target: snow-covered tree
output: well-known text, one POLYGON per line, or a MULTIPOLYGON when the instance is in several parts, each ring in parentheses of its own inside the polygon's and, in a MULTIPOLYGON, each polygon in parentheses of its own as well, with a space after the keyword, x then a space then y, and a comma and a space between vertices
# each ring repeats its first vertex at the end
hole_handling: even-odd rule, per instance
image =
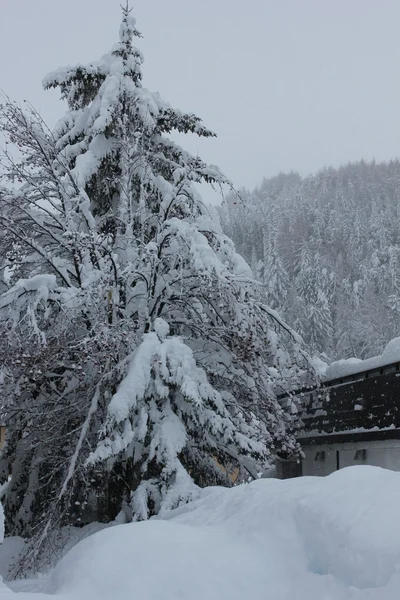
POLYGON ((142 85, 142 55, 133 43, 139 35, 129 9, 124 9, 119 41, 100 61, 59 70, 45 78, 45 88, 59 88, 69 110, 51 133, 36 113, 7 101, 2 110, 2 129, 11 142, 18 145, 21 161, 6 153, 6 180, 0 194, 0 220, 7 235, 1 238, 7 289, 0 298, 2 378, 7 404, 7 443, 0 462, 4 478, 11 466, 13 476, 4 498, 10 532, 33 538, 27 550, 28 567, 41 551, 49 535, 64 524, 113 519, 123 507, 129 518, 142 519, 191 499, 199 486, 230 482, 223 468, 233 462, 251 472, 273 452, 298 453, 298 448, 291 431, 291 417, 278 403, 274 392, 295 384, 304 357, 298 337, 260 298, 249 267, 236 253, 232 242, 222 233, 215 213, 205 206, 192 183, 226 181, 218 169, 189 154, 166 135, 174 131, 213 137, 196 116, 176 110, 142 85))
POLYGON ((264 236, 264 283, 267 302, 273 308, 281 311, 284 307, 288 293, 289 281, 289 277, 277 250, 276 243, 276 236, 264 236))
POLYGON ((303 338, 313 354, 325 351, 329 356, 332 346, 333 325, 328 300, 329 279, 326 270, 321 268, 320 259, 318 252, 313 254, 306 244, 302 249, 299 264, 299 271, 296 281, 296 291, 298 302, 298 314, 296 318, 296 322, 303 338))

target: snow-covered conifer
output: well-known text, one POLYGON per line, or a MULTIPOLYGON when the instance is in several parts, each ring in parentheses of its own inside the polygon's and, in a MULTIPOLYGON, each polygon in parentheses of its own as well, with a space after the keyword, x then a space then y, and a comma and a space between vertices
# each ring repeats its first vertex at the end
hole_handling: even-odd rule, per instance
POLYGON ((333 324, 328 300, 329 280, 326 269, 321 268, 319 255, 317 252, 313 254, 306 244, 301 252, 298 275, 296 279, 296 290, 298 299, 299 313, 297 317, 297 324, 302 336, 312 353, 324 352, 329 355, 332 349, 333 324))
POLYGON ((289 277, 277 250, 276 245, 276 238, 273 234, 269 236, 264 235, 264 283, 267 303, 273 308, 280 311, 283 310, 288 293, 289 281, 289 277))
POLYGON ((200 486, 230 482, 223 469, 232 462, 254 474, 254 462, 264 461, 272 452, 297 453, 299 449, 290 431, 291 417, 280 407, 274 392, 294 383, 304 356, 298 338, 273 310, 261 302, 250 269, 221 230, 217 215, 205 206, 192 183, 226 181, 218 169, 189 154, 167 136, 174 131, 213 137, 197 116, 176 110, 142 85, 142 55, 134 44, 139 35, 129 9, 124 9, 118 44, 98 62, 61 69, 45 77, 45 88, 58 88, 69 109, 51 133, 33 111, 22 110, 8 101, 3 109, 3 131, 20 146, 21 162, 9 157, 8 176, 23 185, 2 188, 0 220, 8 233, 4 242, 9 262, 7 290, 0 297, 0 317, 4 333, 2 351, 8 422, 7 444, 0 463, 5 476, 10 464, 14 475, 5 497, 10 532, 34 538, 27 551, 35 558, 51 532, 64 524, 113 519, 123 507, 138 520, 189 500, 200 486))

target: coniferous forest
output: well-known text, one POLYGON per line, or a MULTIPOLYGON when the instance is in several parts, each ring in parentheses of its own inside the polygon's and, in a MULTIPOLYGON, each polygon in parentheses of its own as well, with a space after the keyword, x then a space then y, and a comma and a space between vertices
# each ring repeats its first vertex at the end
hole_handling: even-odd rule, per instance
POLYGON ((353 357, 366 358, 381 353, 388 342, 398 334, 400 325, 400 221, 399 209, 400 187, 400 162, 396 160, 386 164, 359 162, 336 169, 327 168, 313 176, 302 178, 296 173, 282 174, 262 182, 260 186, 251 192, 243 189, 237 194, 228 195, 220 211, 224 231, 234 242, 237 250, 250 264, 255 277, 262 284, 269 306, 277 310, 282 316, 302 337, 311 353, 324 355, 329 360, 353 357))

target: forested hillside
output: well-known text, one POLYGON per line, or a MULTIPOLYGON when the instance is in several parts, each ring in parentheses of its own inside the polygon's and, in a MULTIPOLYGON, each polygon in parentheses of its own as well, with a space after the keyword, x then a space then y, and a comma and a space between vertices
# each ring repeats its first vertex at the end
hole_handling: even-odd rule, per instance
POLYGON ((359 162, 336 169, 325 169, 314 176, 302 178, 296 173, 285 174, 266 180, 252 192, 241 190, 239 196, 232 194, 227 197, 221 209, 221 219, 224 230, 234 241, 237 249, 251 265, 254 275, 263 285, 268 297, 270 306, 277 309, 302 336, 312 352, 326 354, 330 359, 354 356, 364 358, 381 352, 388 341, 398 334, 400 322, 400 217, 400 162, 396 160, 386 164, 359 162))

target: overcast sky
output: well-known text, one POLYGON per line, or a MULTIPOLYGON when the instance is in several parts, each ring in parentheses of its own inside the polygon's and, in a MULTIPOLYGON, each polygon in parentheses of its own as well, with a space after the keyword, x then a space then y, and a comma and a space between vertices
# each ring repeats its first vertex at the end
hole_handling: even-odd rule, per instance
MULTIPOLYGON (((145 55, 144 85, 162 95, 169 103, 184 110, 197 113, 219 135, 217 140, 187 140, 185 146, 221 168, 237 187, 255 187, 264 177, 291 170, 307 174, 327 165, 337 166, 350 160, 367 159, 386 160, 400 155, 400 0, 135 0, 134 7, 138 28, 145 35, 140 45, 145 55)), ((62 113, 63 107, 56 92, 42 92, 41 83, 44 74, 60 66, 98 59, 117 40, 120 15, 119 0, 0 0, 0 88, 16 100, 29 99, 41 112, 43 117, 52 125, 62 113)))

